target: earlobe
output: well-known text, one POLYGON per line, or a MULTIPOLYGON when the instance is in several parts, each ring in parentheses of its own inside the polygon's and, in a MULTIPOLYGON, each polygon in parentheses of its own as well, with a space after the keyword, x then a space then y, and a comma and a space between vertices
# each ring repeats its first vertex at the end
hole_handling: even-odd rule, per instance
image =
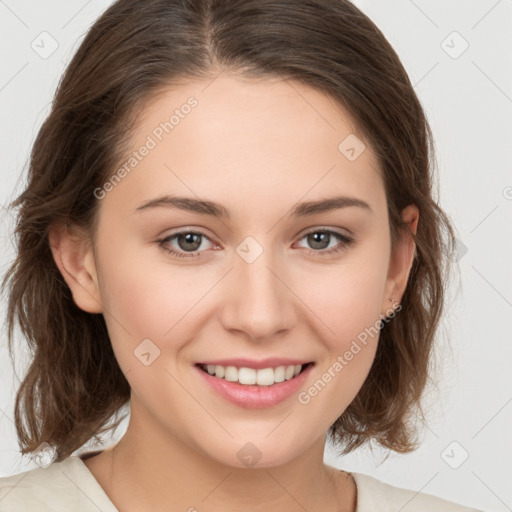
POLYGON ((99 313, 103 311, 92 246, 86 234, 63 223, 52 225, 49 235, 49 241, 54 260, 59 270, 70 289, 75 303, 81 309, 90 313, 99 313))
POLYGON ((401 233, 401 239, 394 249, 391 255, 388 272, 385 295, 383 298, 383 308, 386 309, 390 306, 386 302, 391 297, 395 298, 396 302, 400 302, 401 298, 405 291, 414 260, 416 251, 416 245, 412 235, 416 235, 419 218, 419 211, 416 205, 412 204, 405 207, 401 214, 402 219, 408 225, 408 230, 401 233))

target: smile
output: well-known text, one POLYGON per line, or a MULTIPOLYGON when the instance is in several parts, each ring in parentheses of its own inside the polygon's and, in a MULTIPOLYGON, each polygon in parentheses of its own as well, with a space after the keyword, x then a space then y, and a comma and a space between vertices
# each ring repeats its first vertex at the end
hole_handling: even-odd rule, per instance
POLYGON ((293 379, 303 371, 312 363, 272 367, 257 369, 245 367, 227 366, 207 364, 198 364, 199 368, 210 375, 229 382, 233 382, 245 385, 269 386, 293 379))
POLYGON ((245 408, 263 408, 276 406, 287 401, 297 394, 304 385, 315 364, 314 362, 300 364, 297 360, 269 360, 263 361, 236 360, 213 361, 194 364, 201 381, 218 396, 237 406, 245 408))

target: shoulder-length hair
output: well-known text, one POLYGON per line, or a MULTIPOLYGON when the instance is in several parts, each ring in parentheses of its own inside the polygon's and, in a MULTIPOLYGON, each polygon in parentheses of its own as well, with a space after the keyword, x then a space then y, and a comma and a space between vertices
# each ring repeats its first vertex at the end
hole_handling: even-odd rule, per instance
POLYGON ((420 103, 401 61, 375 23, 347 0, 117 0, 94 22, 64 73, 55 94, 49 115, 41 126, 31 152, 26 188, 10 205, 19 209, 15 231, 17 254, 1 285, 8 288, 8 335, 11 354, 14 324, 18 322, 31 350, 32 360, 15 397, 15 423, 22 455, 34 451, 45 441, 56 449, 59 462, 93 438, 113 427, 106 425, 130 399, 130 387, 114 356, 103 315, 87 313, 76 306, 68 287, 55 264, 49 244, 49 230, 56 222, 65 222, 93 233, 99 205, 93 191, 102 186, 123 158, 135 120, 147 101, 174 83, 217 76, 224 69, 236 70, 247 77, 293 79, 327 94, 347 110, 378 159, 386 192, 392 248, 398 243, 401 230, 407 228, 399 213, 410 203, 418 206, 421 218, 415 235, 416 255, 398 316, 382 324, 375 361, 357 396, 329 429, 330 438, 347 453, 372 439, 390 449, 402 452, 414 450, 415 427, 410 422, 411 413, 421 411, 420 397, 428 381, 433 342, 443 308, 448 257, 445 247, 454 247, 454 233, 447 216, 432 197, 435 162, 433 137, 420 103))

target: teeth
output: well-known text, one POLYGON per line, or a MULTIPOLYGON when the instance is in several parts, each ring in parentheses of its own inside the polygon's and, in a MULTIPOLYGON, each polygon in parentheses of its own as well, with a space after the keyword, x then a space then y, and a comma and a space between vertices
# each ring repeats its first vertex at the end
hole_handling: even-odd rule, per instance
POLYGON ((274 368, 255 369, 244 367, 238 368, 234 366, 229 366, 225 367, 220 365, 202 365, 210 375, 214 375, 218 378, 223 378, 230 382, 238 382, 244 385, 253 385, 268 386, 291 379, 299 374, 302 369, 302 365, 297 365, 281 366, 274 368))
POLYGON ((238 380, 238 371, 236 367, 232 366, 229 366, 225 368, 225 377, 224 375, 225 380, 232 382, 234 382, 238 380))
POLYGON ((243 367, 238 370, 238 382, 242 384, 249 385, 255 385, 258 379, 258 384, 260 384, 258 377, 258 372, 254 369, 247 368, 243 367))
POLYGON ((284 366, 280 366, 274 370, 274 381, 278 383, 283 382, 285 379, 285 368, 284 366))

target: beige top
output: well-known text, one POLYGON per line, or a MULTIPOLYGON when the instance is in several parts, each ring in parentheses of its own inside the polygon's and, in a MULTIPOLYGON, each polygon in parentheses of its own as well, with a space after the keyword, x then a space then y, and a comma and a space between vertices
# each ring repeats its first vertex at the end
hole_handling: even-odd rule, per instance
MULTIPOLYGON (((46 468, 40 467, 8 477, 0 478, 0 512, 119 512, 80 457, 77 455, 66 458, 63 462, 55 462, 46 468)), ((368 475, 357 473, 351 473, 357 485, 357 503, 356 512, 481 512, 475 509, 465 507, 440 498, 410 490, 401 489, 382 482, 368 475)))

